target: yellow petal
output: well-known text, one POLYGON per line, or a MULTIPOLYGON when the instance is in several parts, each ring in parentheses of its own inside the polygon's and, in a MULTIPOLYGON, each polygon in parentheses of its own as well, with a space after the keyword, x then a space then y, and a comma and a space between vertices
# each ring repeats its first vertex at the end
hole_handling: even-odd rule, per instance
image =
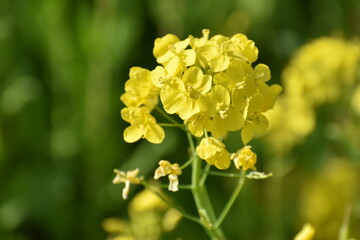
POLYGON ((205 45, 201 47, 197 50, 199 57, 204 59, 208 62, 209 61, 213 58, 219 55, 220 53, 218 47, 217 47, 214 45, 205 45))
POLYGON ((130 109, 126 107, 127 108, 123 108, 120 113, 121 113, 121 118, 127 122, 131 123, 130 122, 130 118, 129 113, 130 109))
POLYGON ((184 39, 186 40, 180 41, 178 42, 173 45, 174 48, 176 52, 180 52, 184 50, 189 44, 190 43, 190 39, 188 38, 184 39))
POLYGON ((236 131, 242 128, 244 124, 243 114, 239 111, 234 109, 230 109, 226 112, 227 116, 224 120, 224 123, 223 123, 229 131, 236 131))
POLYGON ((264 64, 258 64, 255 68, 255 75, 256 79, 262 80, 262 81, 266 82, 271 79, 271 74, 270 70, 268 66, 264 64))
POLYGON ((248 40, 246 44, 245 45, 245 49, 244 53, 250 63, 255 62, 257 60, 258 56, 258 50, 255 44, 252 40, 248 40))
POLYGON ((190 66, 194 64, 195 64, 196 58, 196 54, 195 50, 191 49, 188 49, 183 52, 184 56, 184 61, 186 66, 190 66))
POLYGON ((193 116, 194 115, 200 112, 200 109, 197 103, 198 102, 191 98, 187 98, 184 102, 184 104, 182 105, 180 105, 180 107, 178 111, 178 113, 181 119, 186 120, 193 116))
POLYGON ((222 170, 225 169, 229 168, 230 164, 231 164, 230 157, 229 153, 224 149, 223 149, 214 157, 212 158, 216 158, 215 161, 215 165, 217 168, 222 170))
POLYGON ((158 66, 151 72, 150 77, 150 78, 152 82, 156 87, 160 88, 164 85, 164 81, 166 77, 165 70, 162 66, 158 66))
POLYGON ((225 121, 224 119, 219 116, 221 115, 216 115, 211 121, 211 123, 207 130, 210 131, 213 137, 218 139, 222 138, 226 136, 228 132, 227 126, 225 125, 225 121))
POLYGON ((172 45, 175 43, 180 41, 178 37, 172 34, 167 34, 167 35, 161 38, 159 38, 155 39, 153 53, 156 58, 157 58, 165 54, 168 50, 170 45, 172 45))
POLYGON ((178 183, 179 185, 178 176, 175 174, 171 174, 167 177, 169 178, 169 183, 170 181, 168 188, 169 191, 173 191, 174 192, 178 191, 178 183))
POLYGON ((265 115, 261 114, 258 114, 256 118, 257 119, 253 121, 254 123, 254 129, 255 133, 260 134, 264 133, 268 127, 269 126, 269 122, 265 115))
POLYGON ((234 89, 231 96, 232 98, 232 104, 233 108, 238 110, 243 111, 245 108, 247 104, 247 102, 246 98, 241 89, 234 89))
POLYGON ((201 137, 204 133, 204 122, 206 117, 202 114, 195 114, 190 118, 185 121, 185 124, 188 124, 189 132, 190 130, 191 134, 197 137, 201 137))
POLYGON ((254 136, 254 129, 253 125, 249 124, 245 124, 243 128, 242 127, 241 135, 242 141, 244 144, 245 146, 248 142, 252 141, 251 140, 254 136))
POLYGON ((130 126, 125 129, 123 134, 125 142, 132 143, 137 141, 142 137, 143 133, 141 126, 136 125, 134 126, 130 126))
POLYGON ((158 144, 162 142, 165 136, 165 133, 162 127, 159 125, 155 123, 150 122, 146 125, 144 133, 144 138, 148 140, 150 142, 156 144, 158 144))
POLYGON ((210 137, 207 137, 202 139, 199 145, 196 149, 197 153, 199 156, 199 157, 203 159, 207 159, 213 156, 218 152, 221 151, 221 148, 224 148, 224 144, 220 141, 214 138, 210 137))
POLYGON ((165 65, 165 69, 169 77, 170 76, 175 76, 182 70, 184 66, 181 62, 179 58, 180 57, 174 57, 168 61, 165 65))
POLYGON ((230 58, 226 56, 221 54, 214 58, 209 61, 209 63, 208 63, 212 71, 216 72, 220 72, 226 70, 228 67, 230 63, 230 58))
POLYGON ((171 85, 168 85, 161 89, 160 96, 161 101, 166 112, 170 114, 177 113, 186 106, 186 103, 187 97, 185 92, 180 90, 179 89, 183 88, 183 84, 182 82, 178 82, 171 85))

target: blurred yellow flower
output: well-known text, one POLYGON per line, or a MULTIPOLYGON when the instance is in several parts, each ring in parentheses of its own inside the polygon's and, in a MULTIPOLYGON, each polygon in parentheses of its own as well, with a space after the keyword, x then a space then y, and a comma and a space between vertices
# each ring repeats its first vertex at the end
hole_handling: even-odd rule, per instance
POLYGON ((354 112, 359 116, 360 116, 360 84, 358 84, 355 89, 351 100, 351 105, 354 112))
POLYGON ((267 136, 268 142, 272 145, 275 152, 284 152, 288 151, 296 144, 302 141, 314 130, 316 123, 316 111, 318 107, 326 104, 333 103, 341 98, 341 101, 349 101, 347 96, 353 95, 353 102, 346 103, 345 106, 354 106, 359 104, 354 104, 356 92, 352 93, 356 87, 359 76, 358 68, 360 63, 360 44, 356 42, 345 41, 341 39, 327 37, 323 37, 315 40, 301 47, 284 70, 282 76, 282 80, 285 91, 283 95, 278 99, 276 106, 273 110, 268 112, 267 116, 270 120, 270 128, 267 136))
POLYGON ((308 180, 303 185, 299 193, 300 213, 303 219, 312 223, 312 224, 317 230, 317 237, 320 239, 333 239, 334 236, 338 235, 343 223, 345 209, 350 205, 357 202, 359 198, 359 191, 360 187, 359 176, 359 168, 354 166, 353 162, 347 159, 337 158, 329 159, 316 176, 309 176, 308 180))
POLYGON ((313 226, 312 226, 308 223, 306 224, 305 224, 300 232, 295 236, 294 240, 312 240, 315 234, 315 230, 313 226))

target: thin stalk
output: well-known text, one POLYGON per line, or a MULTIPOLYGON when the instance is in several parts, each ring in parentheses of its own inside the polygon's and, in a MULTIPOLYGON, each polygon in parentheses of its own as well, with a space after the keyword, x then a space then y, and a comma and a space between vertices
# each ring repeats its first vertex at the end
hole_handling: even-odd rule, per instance
POLYGON ((159 113, 173 124, 176 125, 183 130, 186 131, 186 130, 183 124, 180 124, 177 122, 165 112, 157 106, 156 107, 155 109, 159 112, 159 113))
POLYGON ((159 123, 160 126, 167 127, 176 127, 183 128, 186 126, 184 124, 180 124, 176 123, 178 124, 170 123, 159 123))
POLYGON ((244 175, 240 173, 241 174, 235 173, 227 173, 212 171, 207 171, 208 175, 220 176, 225 177, 229 177, 236 178, 241 177, 244 175))
POLYGON ((207 164, 204 169, 203 174, 202 172, 202 176, 200 180, 200 185, 202 185, 202 187, 205 183, 209 170, 211 166, 212 165, 207 164))
POLYGON ((245 172, 243 169, 241 173, 242 174, 235 189, 220 215, 216 222, 215 227, 215 228, 219 227, 227 215, 229 211, 233 205, 239 194, 242 188, 245 181, 245 172))
POLYGON ((180 167, 181 170, 185 168, 193 162, 193 161, 197 156, 195 153, 191 158, 180 167))

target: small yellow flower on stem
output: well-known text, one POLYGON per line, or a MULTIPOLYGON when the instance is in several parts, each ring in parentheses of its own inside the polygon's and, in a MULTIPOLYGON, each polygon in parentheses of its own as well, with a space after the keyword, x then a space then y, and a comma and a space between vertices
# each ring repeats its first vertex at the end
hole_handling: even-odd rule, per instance
POLYGON ((165 136, 165 133, 162 127, 157 123, 155 118, 143 107, 136 108, 134 107, 129 107, 121 109, 121 115, 123 119, 131 124, 131 126, 127 127, 124 131, 123 135, 126 142, 131 143, 135 142, 142 138, 147 139, 150 143, 158 144, 162 142, 165 136))
POLYGON ((256 170, 255 166, 257 159, 257 155, 251 150, 251 146, 245 146, 245 147, 241 149, 235 153, 231 154, 231 159, 234 160, 235 167, 239 170, 241 166, 243 170, 252 169, 256 170))
POLYGON ((113 180, 113 184, 116 184, 125 183, 125 187, 123 188, 122 195, 123 199, 125 200, 127 199, 131 183, 134 184, 138 184, 140 183, 140 179, 137 176, 139 172, 139 170, 137 167, 135 170, 124 172, 117 169, 113 169, 116 174, 115 178, 113 180))
POLYGON ((230 165, 230 157, 228 152, 225 148, 225 145, 220 141, 212 137, 206 137, 201 140, 201 141, 198 147, 197 145, 196 151, 198 155, 201 159, 204 159, 207 163, 211 165, 215 165, 218 169, 227 169, 230 165))
POLYGON ((163 160, 162 160, 159 162, 159 166, 155 171, 154 179, 158 179, 161 177, 168 175, 169 181, 170 181, 169 185, 168 190, 171 191, 175 192, 178 191, 178 185, 179 181, 178 180, 178 176, 182 174, 182 172, 178 164, 177 163, 173 164, 172 165, 169 161, 163 160))

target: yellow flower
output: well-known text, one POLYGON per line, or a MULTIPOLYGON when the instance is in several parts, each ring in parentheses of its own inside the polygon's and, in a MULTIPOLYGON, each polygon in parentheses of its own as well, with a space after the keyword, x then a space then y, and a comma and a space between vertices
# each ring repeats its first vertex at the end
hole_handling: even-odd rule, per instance
POLYGON ((255 166, 257 159, 257 155, 251 150, 251 146, 246 146, 244 147, 235 153, 231 154, 231 158, 234 162, 236 168, 239 169, 240 169, 241 166, 243 170, 251 169, 256 170, 255 166))
MULTIPOLYGON (((194 64, 196 59, 196 54, 195 50, 191 49, 186 49, 190 42, 190 39, 188 38, 182 41, 172 42, 176 39, 168 38, 169 39, 155 41, 154 54, 156 54, 157 62, 163 65, 167 71, 169 75, 174 76, 183 71, 185 68, 194 64), (168 51, 163 51, 165 45, 168 47, 168 51), (157 46, 157 43, 162 43, 163 46, 157 46), (160 50, 155 50, 156 49, 162 49, 160 50)), ((167 39, 167 36, 163 37, 167 39)))
POLYGON ((161 66, 157 66, 152 72, 151 70, 150 76, 152 84, 158 88, 162 88, 166 83, 170 82, 173 77, 173 76, 168 75, 167 71, 161 66))
POLYGON ((183 120, 187 120, 192 116, 200 112, 200 108, 198 100, 201 95, 207 92, 211 89, 211 76, 207 75, 204 75, 201 69, 197 67, 191 67, 185 71, 181 79, 175 78, 162 88, 160 93, 160 97, 165 109, 168 113, 177 113, 183 120))
POLYGON ((273 107, 275 103, 276 98, 281 91, 282 91, 282 87, 276 84, 269 86, 265 83, 259 80, 256 93, 252 95, 248 104, 249 104, 248 109, 248 113, 261 112, 265 112, 273 107))
POLYGON ((145 107, 149 112, 157 105, 158 101, 159 90, 155 87, 151 81, 150 75, 150 71, 146 69, 138 67, 132 67, 129 73, 130 79, 126 81, 125 86, 125 93, 121 96, 120 100, 128 107, 145 107))
POLYGON ((205 42, 205 44, 201 46, 197 49, 197 53, 200 60, 207 65, 208 65, 213 72, 220 72, 224 70, 229 66, 231 58, 226 54, 226 46, 228 38, 224 36, 220 35, 214 35, 210 40, 205 42))
POLYGON ((211 165, 215 165, 218 169, 227 169, 230 165, 230 156, 228 152, 225 148, 225 145, 220 141, 212 137, 206 137, 201 140, 201 141, 198 147, 197 145, 196 151, 198 155, 201 159, 204 159, 207 163, 211 165))
POLYGON ((300 232, 295 236, 294 240, 309 240, 313 239, 313 238, 315 234, 315 228, 308 223, 306 224, 305 224, 300 232))
POLYGON ((177 163, 173 164, 172 165, 169 161, 163 160, 162 160, 159 162, 159 166, 155 171, 154 179, 158 179, 161 177, 168 175, 169 181, 170 181, 169 185, 168 190, 171 191, 175 192, 178 191, 178 185, 179 181, 178 180, 178 176, 182 174, 182 172, 178 164, 177 163))
POLYGON ((188 98, 186 92, 185 86, 183 81, 179 78, 176 77, 171 79, 168 83, 161 88, 160 94, 160 98, 164 108, 167 113, 171 114, 178 113, 188 106, 186 104, 188 98))
POLYGON ((197 137, 199 137, 203 136, 204 132, 204 129, 208 128, 210 125, 210 120, 206 115, 202 113, 199 113, 194 115, 185 121, 185 125, 186 123, 191 134, 197 137))
POLYGON ((263 64, 257 64, 259 65, 255 66, 255 79, 260 80, 264 82, 265 82, 269 81, 271 77, 271 73, 269 67, 267 65, 263 64))
POLYGON ((209 93, 200 96, 199 101, 200 107, 205 114, 210 118, 210 123, 206 130, 210 131, 215 138, 220 138, 226 135, 228 131, 236 131, 240 129, 243 125, 244 121, 243 117, 243 113, 238 110, 233 108, 230 104, 231 95, 224 87, 220 85, 215 85, 209 93))
POLYGON ((113 184, 116 184, 125 183, 125 187, 123 188, 122 195, 123 199, 127 199, 131 183, 134 184, 138 184, 140 183, 140 179, 137 176, 139 172, 139 169, 136 168, 135 170, 125 172, 114 169, 114 171, 116 174, 115 178, 113 180, 113 184))
POLYGON ((187 119, 196 113, 198 113, 200 109, 199 108, 197 101, 200 96, 210 91, 212 86, 212 77, 209 75, 204 75, 202 70, 200 68, 196 67, 191 67, 185 71, 182 77, 187 94, 188 98, 187 103, 188 101, 187 106, 186 108, 191 107, 192 111, 188 113, 182 112, 184 113, 179 113, 180 117, 182 117, 182 119, 187 119))
POLYGON ((178 37, 172 34, 168 34, 164 36, 165 37, 155 39, 154 43, 153 54, 156 58, 158 58, 165 54, 167 52, 168 52, 170 46, 171 46, 177 42, 181 41, 180 40, 178 37))
POLYGON ((231 61, 236 60, 244 61, 248 63, 251 63, 257 60, 258 54, 258 50, 252 40, 248 40, 246 36, 242 34, 236 34, 230 38, 220 35, 216 35, 212 37, 208 40, 209 33, 208 29, 203 32, 203 38, 197 39, 191 37, 192 46, 196 49, 200 62, 202 66, 209 66, 212 71, 216 73, 221 72, 227 69, 230 65, 231 61))
POLYGON ((261 134, 265 132, 269 125, 268 118, 267 120, 266 116, 260 113, 256 113, 249 116, 247 116, 243 127, 241 131, 241 138, 243 143, 246 144, 251 141, 255 134, 261 134))
POLYGON ((230 43, 227 50, 228 51, 228 55, 230 55, 235 58, 240 60, 244 60, 247 62, 251 63, 256 61, 258 57, 258 50, 255 45, 253 41, 248 39, 244 34, 236 34, 231 37, 230 42, 230 43))
POLYGON ((121 110, 121 115, 123 119, 131 124, 131 126, 127 127, 124 132, 124 141, 131 143, 137 141, 141 138, 146 138, 149 142, 158 144, 162 142, 165 136, 164 130, 161 126, 157 124, 155 118, 143 108, 139 108, 129 107, 130 108, 125 108, 121 110))
POLYGON ((232 92, 234 88, 241 89, 243 90, 243 96, 249 97, 256 91, 256 87, 254 77, 254 71, 249 63, 242 61, 237 61, 233 60, 230 64, 226 71, 215 74, 214 79, 214 83, 217 85, 221 85, 225 87, 229 92, 232 92))

